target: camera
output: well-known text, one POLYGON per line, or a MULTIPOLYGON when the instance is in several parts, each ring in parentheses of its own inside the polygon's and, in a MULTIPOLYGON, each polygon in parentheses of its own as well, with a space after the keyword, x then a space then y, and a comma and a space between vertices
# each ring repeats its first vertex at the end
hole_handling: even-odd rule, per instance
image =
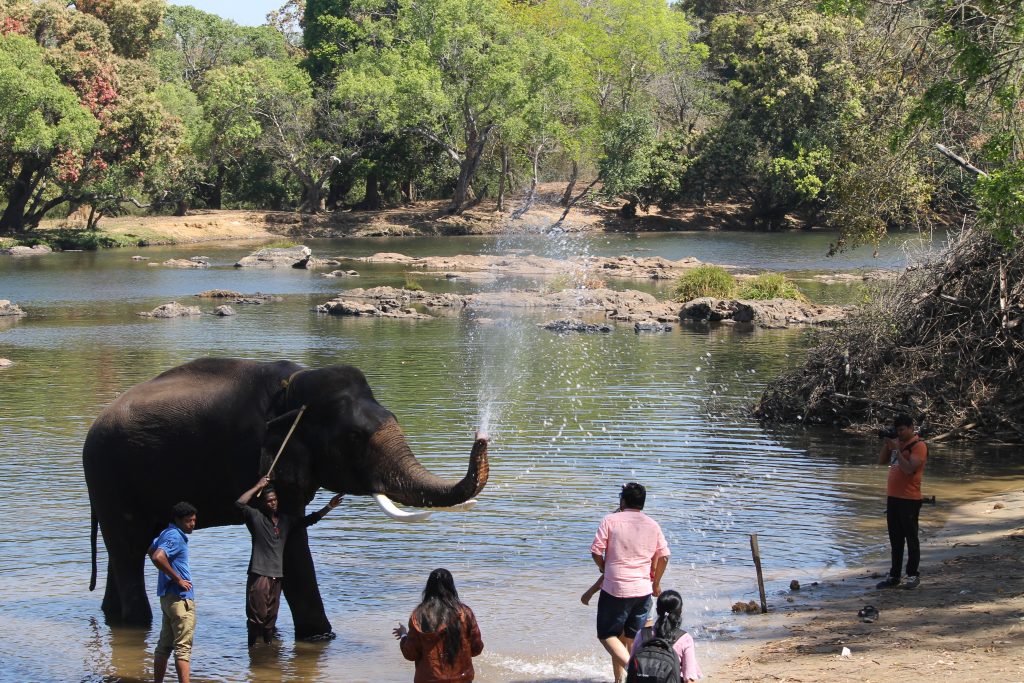
POLYGON ((889 427, 885 428, 879 429, 875 432, 879 438, 888 439, 894 439, 898 437, 895 427, 889 427))

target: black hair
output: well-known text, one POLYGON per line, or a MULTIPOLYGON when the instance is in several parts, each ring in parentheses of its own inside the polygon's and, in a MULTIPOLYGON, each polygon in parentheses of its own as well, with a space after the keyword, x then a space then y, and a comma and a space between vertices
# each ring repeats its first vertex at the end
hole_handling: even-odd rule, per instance
POLYGON ((276 489, 271 485, 267 485, 262 491, 262 496, 265 501, 265 496, 272 493, 277 497, 276 489))
POLYGON ((171 510, 171 515, 172 519, 177 520, 183 519, 191 516, 197 514, 197 508, 190 503, 183 501, 174 504, 171 510))
POLYGON ((905 413, 899 413, 895 418, 893 422, 894 427, 898 428, 901 427, 913 427, 914 423, 913 418, 909 414, 905 413))
POLYGON ((635 482, 631 482, 623 485, 620 493, 620 497, 625 507, 628 508, 641 510, 644 508, 646 497, 646 489, 640 484, 635 482))
POLYGON ((445 654, 448 664, 453 664, 462 644, 462 604, 457 593, 452 574, 446 568, 437 568, 430 573, 422 595, 422 601, 413 612, 422 632, 436 632, 445 627, 443 638, 445 654))
POLYGON ((668 639, 673 632, 681 627, 683 601, 680 594, 674 590, 665 590, 658 596, 656 607, 658 618, 653 630, 655 637, 668 639))

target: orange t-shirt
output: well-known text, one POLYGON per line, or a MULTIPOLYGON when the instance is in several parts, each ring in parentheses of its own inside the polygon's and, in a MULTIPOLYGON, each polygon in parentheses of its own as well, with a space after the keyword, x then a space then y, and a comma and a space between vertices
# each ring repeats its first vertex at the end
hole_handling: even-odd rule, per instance
POLYGON ((887 496, 911 500, 922 500, 921 484, 925 463, 927 459, 927 447, 925 443, 915 436, 913 440, 905 444, 900 444, 901 456, 908 458, 918 455, 921 459, 921 466, 911 474, 907 474, 896 464, 891 464, 888 475, 887 490, 887 496))

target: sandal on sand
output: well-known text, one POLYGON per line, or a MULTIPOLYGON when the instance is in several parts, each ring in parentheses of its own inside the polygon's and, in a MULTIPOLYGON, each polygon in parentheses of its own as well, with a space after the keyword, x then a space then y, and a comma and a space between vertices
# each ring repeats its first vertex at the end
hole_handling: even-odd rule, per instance
POLYGON ((872 623, 879 618, 879 613, 878 609, 871 605, 867 605, 858 611, 858 616, 862 622, 868 623, 872 623))

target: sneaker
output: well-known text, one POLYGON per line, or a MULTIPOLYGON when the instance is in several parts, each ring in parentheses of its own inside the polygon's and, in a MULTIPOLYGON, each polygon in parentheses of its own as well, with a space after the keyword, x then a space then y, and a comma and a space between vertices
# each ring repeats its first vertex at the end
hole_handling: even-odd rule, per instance
POLYGON ((920 585, 920 577, 915 575, 916 576, 909 576, 903 582, 900 587, 904 589, 914 589, 920 585))
POLYGON ((875 585, 877 589, 881 589, 894 588, 900 585, 900 578, 896 577, 888 576, 887 578, 875 585))

